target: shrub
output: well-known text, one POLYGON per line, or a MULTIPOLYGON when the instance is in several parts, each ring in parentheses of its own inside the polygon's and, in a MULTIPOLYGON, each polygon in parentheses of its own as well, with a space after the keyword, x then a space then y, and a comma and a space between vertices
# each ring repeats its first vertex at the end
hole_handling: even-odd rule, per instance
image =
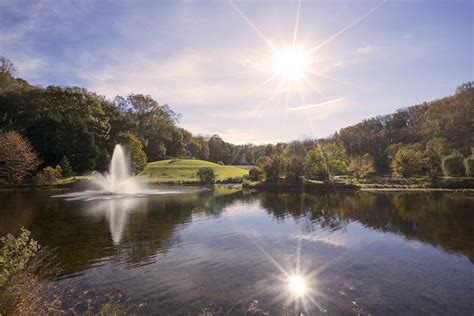
POLYGON ((52 285, 42 280, 59 275, 60 269, 52 252, 45 248, 41 248, 39 244, 33 239, 32 239, 28 230, 22 228, 17 238, 10 234, 0 239, 1 248, 0 257, 0 315, 38 315, 55 314, 58 310, 60 302, 53 293, 52 285))
POLYGON ((0 254, 0 286, 14 273, 25 268, 26 264, 30 261, 30 259, 36 255, 40 249, 39 244, 34 240, 30 238, 30 232, 22 227, 20 234, 17 238, 10 234, 4 237, 0 238, 0 242, 2 245, 2 251, 0 254))
POLYGON ((474 177, 474 155, 469 157, 468 157, 464 160, 464 164, 466 172, 466 175, 469 177, 474 177))
POLYGON ((212 183, 215 181, 216 177, 214 170, 210 167, 201 167, 203 168, 199 168, 197 172, 197 176, 201 182, 206 183, 212 183))
POLYGON ((50 166, 49 166, 43 169, 39 172, 33 177, 33 181, 35 185, 46 185, 53 184, 63 177, 61 176, 62 170, 60 166, 59 165, 54 168, 50 166))
POLYGON ((442 162, 442 166, 443 172, 445 176, 464 176, 465 174, 465 167, 463 162, 464 158, 459 152, 455 152, 443 158, 442 162))
POLYGON ((254 167, 255 168, 250 169, 249 172, 248 179, 252 181, 259 181, 263 180, 264 176, 264 174, 262 170, 254 167))

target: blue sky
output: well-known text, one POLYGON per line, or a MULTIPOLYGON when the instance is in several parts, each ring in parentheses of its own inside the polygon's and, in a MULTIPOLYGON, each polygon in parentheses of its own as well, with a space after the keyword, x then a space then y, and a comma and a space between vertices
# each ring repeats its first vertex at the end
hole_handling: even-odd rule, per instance
POLYGON ((85 87, 111 98, 132 93, 150 94, 162 104, 166 103, 184 116, 179 124, 195 134, 219 134, 228 141, 236 143, 259 143, 285 141, 307 137, 326 137, 341 128, 369 117, 393 112, 397 109, 452 94, 457 85, 473 79, 473 1, 450 0, 414 1, 308 1, 203 1, 46 1, 0 0, 0 54, 12 60, 17 66, 19 76, 37 85, 72 85, 85 87), (299 16, 295 44, 304 53, 321 46, 308 56, 305 78, 290 82, 275 74, 273 62, 284 46, 292 46, 298 12, 299 16))

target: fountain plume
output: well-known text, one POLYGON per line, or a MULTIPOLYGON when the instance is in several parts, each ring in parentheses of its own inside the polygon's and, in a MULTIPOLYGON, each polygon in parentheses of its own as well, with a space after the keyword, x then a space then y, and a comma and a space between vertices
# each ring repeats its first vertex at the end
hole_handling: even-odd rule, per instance
POLYGON ((104 191, 111 194, 135 194, 141 191, 141 187, 134 178, 129 168, 130 162, 123 147, 119 144, 117 144, 114 149, 111 162, 108 171, 103 174, 97 174, 90 180, 104 191))

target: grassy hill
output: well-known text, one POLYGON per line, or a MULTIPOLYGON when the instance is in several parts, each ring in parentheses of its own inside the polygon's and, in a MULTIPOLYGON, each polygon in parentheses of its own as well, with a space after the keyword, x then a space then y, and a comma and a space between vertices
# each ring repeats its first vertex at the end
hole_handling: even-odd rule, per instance
POLYGON ((145 182, 171 182, 175 183, 186 182, 197 182, 199 181, 196 175, 199 168, 206 167, 211 167, 215 172, 217 181, 227 181, 231 179, 240 178, 248 174, 248 170, 233 166, 221 165, 207 161, 190 159, 174 159, 170 160, 163 160, 149 163, 142 174, 145 182))

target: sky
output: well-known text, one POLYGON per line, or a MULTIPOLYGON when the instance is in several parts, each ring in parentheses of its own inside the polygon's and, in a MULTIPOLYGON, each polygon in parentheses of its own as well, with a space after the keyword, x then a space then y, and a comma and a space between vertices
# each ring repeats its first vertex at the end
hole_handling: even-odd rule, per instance
POLYGON ((227 141, 235 143, 272 143, 310 137, 326 137, 344 127, 374 116, 391 113, 398 109, 453 94, 458 85, 473 80, 474 4, 473 0, 406 0, 262 1, 150 1, 95 1, 91 0, 49 1, 0 0, 0 55, 10 59, 18 68, 17 75, 36 85, 81 86, 111 99, 133 93, 150 94, 161 104, 167 104, 183 116, 178 124, 195 134, 218 134, 227 141))

